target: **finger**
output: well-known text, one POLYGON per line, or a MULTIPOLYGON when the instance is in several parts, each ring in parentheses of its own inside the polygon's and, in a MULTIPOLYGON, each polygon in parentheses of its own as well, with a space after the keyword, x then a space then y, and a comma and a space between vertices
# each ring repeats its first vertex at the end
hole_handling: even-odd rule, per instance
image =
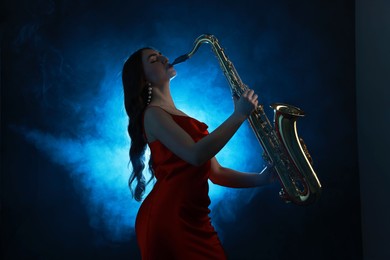
POLYGON ((251 89, 246 89, 242 95, 240 96, 246 98, 247 97, 250 90, 251 89))

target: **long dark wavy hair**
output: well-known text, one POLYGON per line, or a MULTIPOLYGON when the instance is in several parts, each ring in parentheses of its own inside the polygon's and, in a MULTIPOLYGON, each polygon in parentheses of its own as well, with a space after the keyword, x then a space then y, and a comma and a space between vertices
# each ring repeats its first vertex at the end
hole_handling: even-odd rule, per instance
POLYGON ((142 60, 142 51, 153 48, 146 47, 138 50, 131 55, 124 64, 122 72, 122 80, 124 92, 124 101, 126 112, 129 118, 128 131, 131 140, 131 144, 129 152, 130 161, 133 169, 128 182, 132 195, 136 201, 141 201, 145 192, 146 185, 154 178, 154 172, 152 166, 152 160, 149 160, 149 170, 151 174, 151 178, 147 181, 143 174, 143 171, 145 167, 145 153, 147 145, 143 130, 143 114, 147 105, 148 91, 142 60), (136 185, 134 190, 132 184, 136 179, 136 185))

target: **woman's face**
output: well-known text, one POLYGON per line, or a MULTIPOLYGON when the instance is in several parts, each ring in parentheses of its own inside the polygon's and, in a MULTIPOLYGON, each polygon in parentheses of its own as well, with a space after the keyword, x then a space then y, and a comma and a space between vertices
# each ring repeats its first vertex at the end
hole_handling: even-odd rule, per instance
POLYGON ((176 76, 176 72, 172 65, 168 63, 168 59, 159 52, 155 50, 151 49, 147 49, 142 52, 142 59, 145 76, 147 81, 154 85, 158 85, 163 84, 167 82, 175 76, 176 76))

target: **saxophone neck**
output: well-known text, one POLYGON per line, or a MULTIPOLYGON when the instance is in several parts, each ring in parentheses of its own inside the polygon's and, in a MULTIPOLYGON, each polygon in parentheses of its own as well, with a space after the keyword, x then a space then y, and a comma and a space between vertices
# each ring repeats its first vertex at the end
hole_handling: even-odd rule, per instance
POLYGON ((204 35, 200 35, 194 42, 194 45, 191 51, 186 54, 180 56, 175 59, 172 64, 173 65, 180 63, 181 63, 192 57, 192 56, 197 51, 201 44, 205 43, 209 43, 214 44, 217 40, 215 36, 214 35, 206 34, 202 34, 204 35))

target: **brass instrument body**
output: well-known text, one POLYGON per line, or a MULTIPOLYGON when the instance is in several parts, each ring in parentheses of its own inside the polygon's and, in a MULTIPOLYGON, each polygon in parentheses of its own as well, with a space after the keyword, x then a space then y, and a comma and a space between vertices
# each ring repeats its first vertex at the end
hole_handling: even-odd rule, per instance
MULTIPOLYGON (((298 136, 296 122, 298 118, 304 116, 304 112, 299 108, 286 104, 277 103, 270 105, 274 110, 274 128, 264 113, 263 105, 259 105, 251 114, 248 119, 250 125, 262 147, 264 152, 263 157, 269 164, 273 165, 280 181, 282 189, 279 194, 281 198, 287 202, 292 202, 299 205, 306 205, 315 201, 319 196, 321 192, 321 185, 311 164, 311 158, 303 141, 298 136)), ((177 58, 172 64, 176 64, 184 61, 190 58, 198 49, 201 44, 205 43, 209 43, 220 64, 222 70, 228 81, 232 95, 240 96, 248 87, 241 80, 233 64, 227 57, 223 49, 220 45, 216 37, 212 35, 205 34, 200 36, 195 40, 193 48, 190 52, 177 58)))

